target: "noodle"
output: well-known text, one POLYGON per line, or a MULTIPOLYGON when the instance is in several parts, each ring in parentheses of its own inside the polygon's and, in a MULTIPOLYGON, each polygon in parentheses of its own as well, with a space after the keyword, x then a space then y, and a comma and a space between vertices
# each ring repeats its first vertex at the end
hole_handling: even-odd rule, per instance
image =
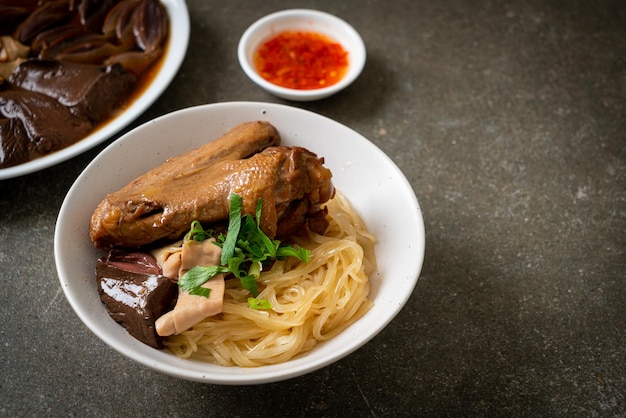
POLYGON ((176 355, 183 358, 191 358, 227 366, 255 367, 283 362, 312 349, 320 342, 334 337, 365 314, 373 304, 368 298, 369 288, 368 276, 377 268, 374 253, 374 238, 343 196, 338 193, 327 204, 330 226, 324 236, 310 232, 306 238, 297 238, 297 244, 311 250, 310 262, 302 263, 292 258, 274 263, 270 270, 262 272, 258 282, 260 292, 257 298, 270 300, 273 310, 256 310, 249 307, 247 301, 250 294, 242 288, 237 280, 227 280, 222 314, 207 318, 181 334, 167 337, 164 343, 176 355))

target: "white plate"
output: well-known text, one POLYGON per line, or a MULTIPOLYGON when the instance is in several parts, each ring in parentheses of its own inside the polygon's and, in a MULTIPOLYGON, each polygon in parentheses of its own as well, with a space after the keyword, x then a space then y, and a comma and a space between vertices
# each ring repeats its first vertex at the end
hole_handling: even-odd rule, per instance
POLYGON ((160 117, 129 132, 111 144, 89 164, 70 189, 61 207, 56 226, 54 245, 56 266, 62 287, 69 302, 82 321, 100 338, 119 352, 144 365, 164 373, 186 379, 215 384, 255 384, 287 379, 313 371, 340 359, 363 345, 380 332, 397 314, 412 294, 422 267, 425 239, 422 215, 414 192, 402 172, 379 148, 358 133, 328 118, 303 110, 283 105, 264 103, 232 102, 189 108, 160 117), (333 183, 350 201, 377 239, 378 272, 371 277, 371 296, 375 305, 366 315, 338 336, 321 344, 305 355, 281 364, 253 368, 225 367, 196 361, 180 359, 166 350, 154 349, 136 340, 110 318, 98 296, 94 271, 96 259, 103 254, 92 247, 88 234, 89 220, 94 209, 107 193, 118 190, 136 177, 174 156, 214 139, 238 124, 255 120, 268 120, 279 130, 284 144, 304 146, 325 159, 325 165, 333 171, 333 183))
POLYGON ((65 161, 82 153, 110 138, 129 124, 145 111, 163 92, 173 79, 184 59, 189 41, 190 27, 188 10, 185 0, 161 0, 167 11, 170 21, 170 31, 168 43, 161 69, 153 80, 125 111, 85 138, 63 149, 48 155, 16 166, 0 169, 0 180, 16 177, 41 170, 65 161))

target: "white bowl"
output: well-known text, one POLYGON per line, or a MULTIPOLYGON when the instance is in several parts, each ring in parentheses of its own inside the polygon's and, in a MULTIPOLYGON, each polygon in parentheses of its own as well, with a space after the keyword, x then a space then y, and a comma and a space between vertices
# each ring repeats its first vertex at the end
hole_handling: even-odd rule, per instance
POLYGON ((328 97, 344 89, 355 81, 362 71, 366 61, 366 50, 362 39, 356 30, 345 21, 333 15, 321 11, 304 9, 291 9, 270 14, 253 23, 243 34, 238 45, 238 59, 243 70, 252 81, 268 92, 278 97, 295 101, 312 101, 328 97), (311 90, 300 90, 283 87, 274 84, 261 77, 255 69, 253 60, 255 52, 263 42, 284 31, 298 31, 296 30, 320 33, 340 43, 348 53, 349 64, 347 72, 343 78, 336 84, 323 88, 311 90))
POLYGON ((110 138, 129 124, 144 112, 148 107, 152 105, 168 86, 177 72, 183 60, 187 50, 190 32, 189 14, 185 0, 161 0, 168 14, 170 21, 170 30, 167 49, 160 69, 149 85, 144 88, 142 94, 136 98, 126 110, 83 139, 67 147, 48 155, 16 166, 0 169, 0 180, 16 177, 38 171, 60 163, 76 156, 88 150, 110 138))
POLYGON ((112 143, 95 158, 77 179, 69 191, 59 212, 54 239, 55 260, 61 285, 66 297, 78 316, 99 338, 124 355, 148 367, 179 378, 215 384, 257 384, 287 379, 316 370, 340 359, 363 345, 380 332, 399 312, 413 292, 423 263, 425 239, 422 215, 415 195, 408 181, 394 163, 375 145, 354 131, 330 119, 308 111, 277 104, 240 102, 207 105, 180 110, 143 124, 112 143), (376 246, 378 271, 370 277, 372 309, 338 336, 315 347, 312 351, 284 363, 254 368, 225 367, 198 361, 180 359, 168 351, 154 349, 136 340, 110 318, 98 295, 94 270, 96 259, 104 253, 95 249, 89 239, 88 226, 92 212, 107 193, 117 190, 146 171, 161 164, 167 159, 214 139, 238 124, 254 120, 268 120, 279 130, 285 145, 303 146, 325 158, 325 164, 333 171, 333 183, 349 200, 378 240, 376 246))

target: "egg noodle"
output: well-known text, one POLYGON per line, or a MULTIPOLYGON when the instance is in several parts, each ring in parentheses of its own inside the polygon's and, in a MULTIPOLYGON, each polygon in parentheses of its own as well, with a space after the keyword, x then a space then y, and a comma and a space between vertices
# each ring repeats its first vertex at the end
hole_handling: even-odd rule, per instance
POLYGON ((367 230, 363 222, 345 198, 337 192, 327 204, 330 226, 324 236, 310 232, 308 237, 298 239, 297 244, 311 250, 310 262, 302 263, 292 258, 276 262, 270 270, 262 272, 259 279, 259 299, 267 299, 273 305, 273 310, 256 310, 249 307, 246 299, 251 295, 241 287, 238 280, 228 280, 223 305, 223 313, 206 319, 180 334, 167 337, 164 342, 165 346, 179 357, 201 360, 225 366, 253 367, 284 362, 315 347, 317 343, 327 340, 340 333, 367 312, 374 303, 368 299, 369 287, 368 276, 376 270, 374 247, 375 238, 367 230))

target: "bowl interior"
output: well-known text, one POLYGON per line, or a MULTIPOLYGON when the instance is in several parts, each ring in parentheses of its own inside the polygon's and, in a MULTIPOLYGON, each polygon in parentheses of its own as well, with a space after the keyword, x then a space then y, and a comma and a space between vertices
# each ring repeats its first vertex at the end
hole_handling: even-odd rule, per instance
POLYGON ((55 259, 60 282, 67 299, 81 320, 100 338, 119 352, 138 362, 161 372, 181 378, 209 383, 230 384, 262 383, 286 379, 318 369, 335 361, 354 351, 372 338, 391 321, 411 296, 421 269, 424 253, 424 233, 422 216, 414 192, 404 176, 392 161, 372 143, 349 128, 322 116, 303 110, 282 105, 265 103, 233 102, 194 107, 169 114, 140 126, 114 142, 95 158, 74 183, 62 204, 55 231, 55 259), (167 351, 154 349, 137 341, 109 317, 97 293, 94 270, 95 262, 102 253, 94 249, 88 237, 89 220, 94 209, 107 193, 117 190, 141 174, 174 156, 214 139, 237 124, 254 120, 267 120, 276 126, 283 139, 283 144, 303 146, 325 158, 325 163, 333 172, 333 183, 349 200, 378 240, 376 244, 378 271, 370 277, 373 308, 362 318, 338 336, 318 346, 310 352, 282 364, 253 368, 225 367, 189 360, 182 360, 167 351))
POLYGON ((190 27, 188 11, 185 0, 161 0, 167 11, 170 21, 170 30, 167 48, 159 71, 149 85, 145 87, 141 95, 136 98, 123 112, 83 139, 70 146, 48 155, 16 166, 0 169, 0 180, 19 176, 38 171, 65 161, 80 154, 105 141, 128 125, 146 110, 163 92, 171 82, 181 65, 187 50, 190 32, 190 27))
POLYGON ((244 71, 256 84, 278 96, 294 100, 315 99, 328 96, 337 92, 353 82, 360 74, 365 64, 366 58, 366 50, 362 39, 356 30, 345 21, 333 15, 321 11, 304 9, 294 9, 273 13, 262 18, 249 27, 240 40, 238 54, 240 63, 244 71), (349 52, 349 65, 346 75, 337 83, 328 87, 314 90, 297 90, 278 86, 267 81, 256 72, 253 61, 255 52, 262 43, 284 31, 307 31, 320 33, 338 42, 349 52))

